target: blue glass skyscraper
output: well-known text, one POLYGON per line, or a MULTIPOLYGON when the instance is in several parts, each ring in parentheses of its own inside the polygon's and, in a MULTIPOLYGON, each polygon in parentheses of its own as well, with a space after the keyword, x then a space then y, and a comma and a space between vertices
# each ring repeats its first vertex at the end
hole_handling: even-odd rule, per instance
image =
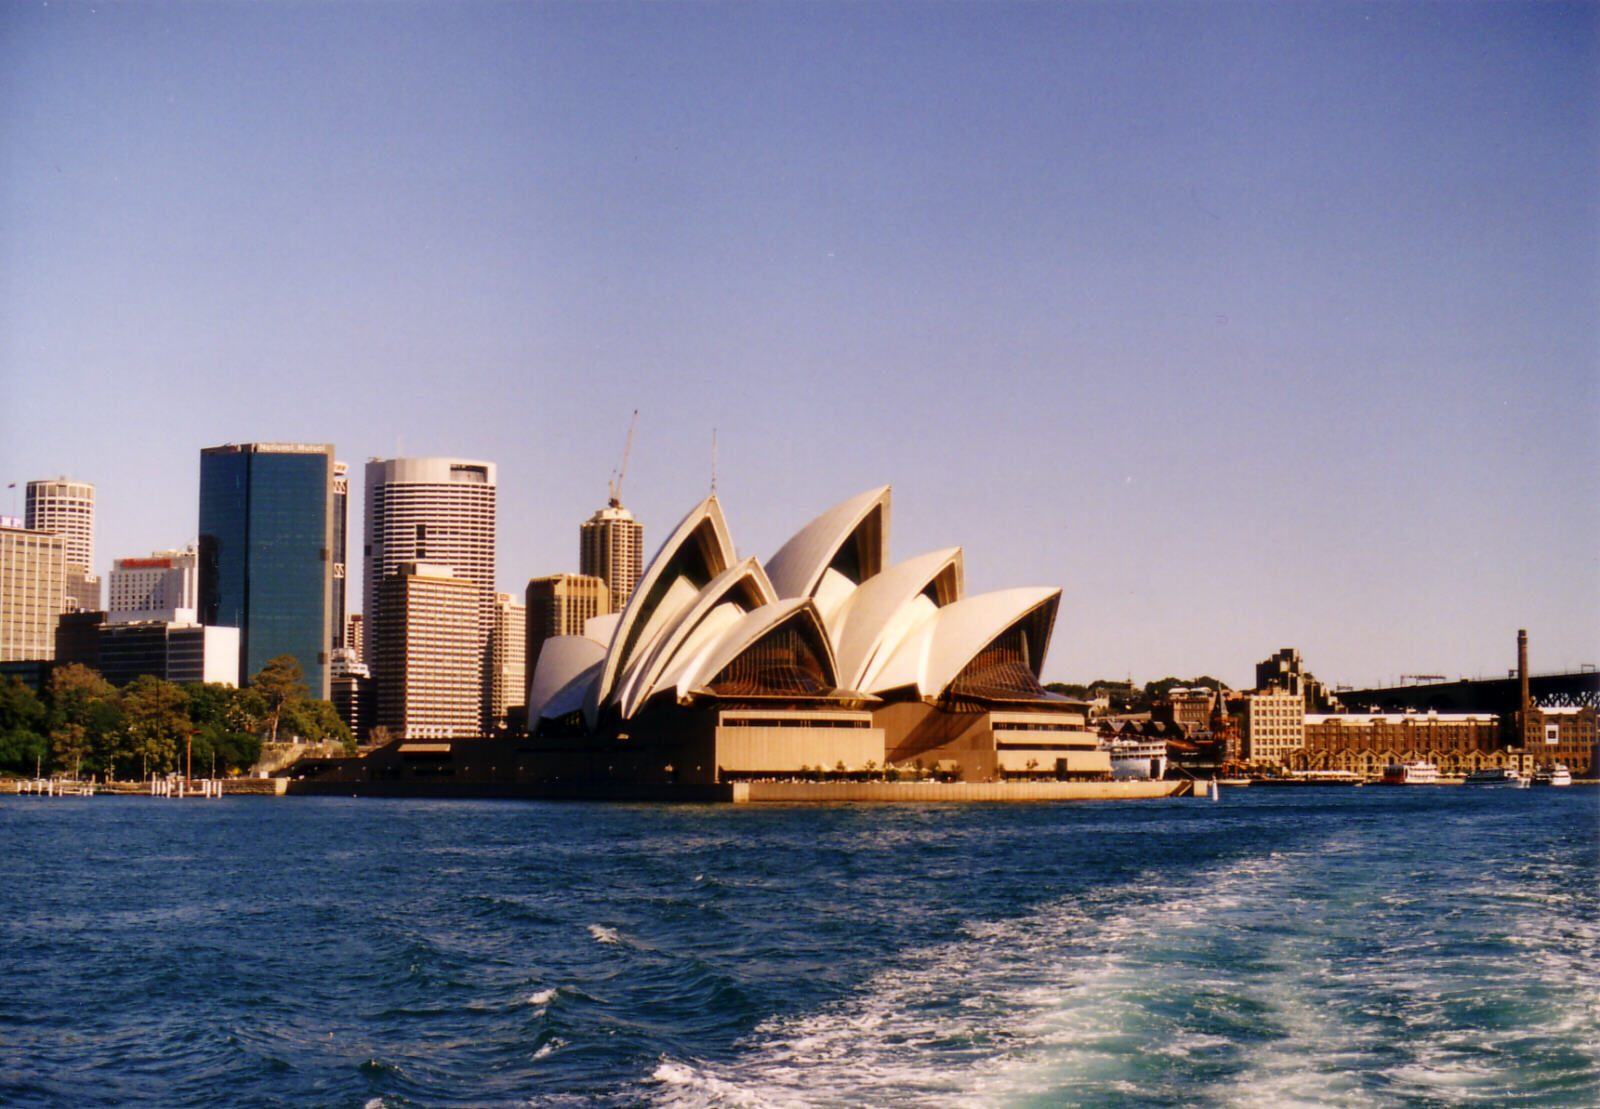
POLYGON ((329 697, 328 651, 333 641, 335 620, 333 570, 335 540, 334 461, 331 444, 252 443, 206 448, 201 451, 199 526, 199 602, 201 623, 241 628, 241 682, 247 682, 273 657, 291 654, 300 664, 313 697, 329 697))

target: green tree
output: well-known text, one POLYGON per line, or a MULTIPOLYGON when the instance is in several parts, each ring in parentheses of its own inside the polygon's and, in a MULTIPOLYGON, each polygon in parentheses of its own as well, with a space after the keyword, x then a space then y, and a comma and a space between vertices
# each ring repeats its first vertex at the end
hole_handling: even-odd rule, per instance
POLYGON ((265 704, 269 741, 276 742, 284 708, 307 697, 310 692, 304 681, 304 670, 292 655, 280 655, 269 660, 251 680, 250 687, 262 697, 265 704))
POLYGON ((284 708, 281 724, 293 734, 311 742, 333 740, 342 744, 347 753, 354 753, 356 745, 353 735, 340 717, 330 700, 307 700, 295 701, 284 708))
POLYGON ((265 714, 265 704, 258 692, 248 689, 241 690, 225 684, 196 682, 187 684, 183 689, 189 698, 187 712, 193 730, 193 760, 198 772, 209 774, 218 771, 226 773, 246 770, 259 759, 261 744, 258 732, 265 714))
POLYGON ((117 692, 96 670, 74 663, 55 668, 46 685, 44 702, 47 708, 52 761, 57 769, 80 778, 86 767, 92 771, 109 771, 122 742, 122 715, 117 692))
POLYGON ((16 676, 0 680, 0 768, 17 773, 32 775, 41 767, 46 751, 46 708, 34 692, 16 676))
POLYGON ((151 675, 143 675, 130 682, 123 692, 125 728, 129 741, 129 755, 138 761, 142 775, 165 772, 172 769, 186 747, 191 725, 186 710, 189 696, 177 685, 151 675))
POLYGON ((1152 698, 1164 697, 1174 688, 1194 688, 1205 687, 1219 692, 1223 687, 1223 683, 1207 674, 1196 678, 1182 679, 1170 676, 1155 682, 1147 683, 1144 688, 1147 695, 1152 698))
POLYGON ((1043 685, 1046 691, 1077 700, 1091 699, 1091 695, 1088 686, 1074 683, 1053 682, 1043 685))

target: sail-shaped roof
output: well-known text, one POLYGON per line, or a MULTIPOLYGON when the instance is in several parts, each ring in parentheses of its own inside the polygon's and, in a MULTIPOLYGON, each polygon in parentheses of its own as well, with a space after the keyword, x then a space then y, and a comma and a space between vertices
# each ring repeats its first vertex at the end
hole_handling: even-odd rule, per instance
POLYGON ((869 690, 876 693, 908 688, 924 699, 942 696, 976 657, 1007 633, 1015 630, 1022 642, 1021 654, 1036 680, 1040 673, 1061 591, 1055 588, 1029 587, 979 594, 940 608, 906 635, 870 682, 869 690))
POLYGON ((570 684, 579 674, 592 670, 598 675, 598 665, 603 662, 606 654, 605 646, 586 636, 554 636, 546 639, 540 649, 536 668, 528 690, 527 719, 531 722, 537 721, 547 703, 562 689, 570 684))
POLYGON ((819 515, 793 535, 766 563, 766 573, 779 597, 814 597, 820 612, 826 622, 851 589, 879 573, 885 564, 888 547, 890 490, 889 485, 861 493, 819 515))
POLYGON ((644 571, 619 619, 603 668, 584 709, 592 727, 598 718, 600 706, 606 703, 628 665, 648 652, 657 637, 691 606, 702 589, 735 562, 735 552, 719 503, 713 494, 693 508, 672 532, 644 571))
POLYGON ((928 553, 894 565, 860 585, 840 606, 829 626, 838 660, 840 685, 852 689, 868 689, 874 672, 883 665, 904 636, 940 608, 961 599, 964 588, 962 550, 958 546, 928 553))
POLYGON ((745 614, 724 628, 718 636, 681 664, 672 675, 680 701, 694 693, 715 693, 709 686, 745 655, 754 650, 775 633, 787 629, 794 631, 818 666, 817 681, 822 690, 831 690, 837 686, 837 671, 831 645, 814 603, 808 598, 789 598, 768 604, 745 614))
POLYGON ((634 718, 657 697, 671 696, 682 705, 705 697, 876 700, 874 695, 911 696, 955 704, 1036 701, 1046 696, 1037 683, 1061 594, 1056 588, 1011 589, 965 598, 963 550, 951 546, 886 567, 890 488, 884 485, 836 505, 802 527, 763 567, 753 559, 738 561, 718 501, 709 496, 683 518, 651 560, 623 612, 589 621, 585 635, 547 639, 529 690, 529 720, 567 721, 580 709, 591 732, 634 718))
POLYGON ((679 652, 693 654, 697 645, 741 615, 778 600, 757 559, 748 558, 727 569, 700 591, 692 603, 654 638, 647 651, 639 652, 617 685, 615 697, 624 718, 631 717, 659 687, 658 679, 679 652))

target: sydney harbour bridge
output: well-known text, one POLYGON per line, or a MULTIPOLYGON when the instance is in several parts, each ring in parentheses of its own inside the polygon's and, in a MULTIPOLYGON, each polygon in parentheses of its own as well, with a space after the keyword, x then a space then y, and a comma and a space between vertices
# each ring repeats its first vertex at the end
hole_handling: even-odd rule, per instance
MULTIPOLYGON (((1517 710, 1519 697, 1519 678, 1513 672, 1506 678, 1447 681, 1424 681, 1392 687, 1337 691, 1335 696, 1351 712, 1394 712, 1414 711, 1511 713, 1517 710)), ((1529 675, 1530 699, 1540 708, 1600 707, 1600 673, 1589 667, 1576 672, 1529 675)))

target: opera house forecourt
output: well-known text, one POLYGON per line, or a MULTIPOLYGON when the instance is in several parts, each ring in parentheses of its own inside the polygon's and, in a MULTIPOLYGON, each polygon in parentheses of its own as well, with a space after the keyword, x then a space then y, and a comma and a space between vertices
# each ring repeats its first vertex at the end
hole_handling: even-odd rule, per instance
POLYGON ((1177 782, 1110 781, 1110 759, 1087 724, 1087 705, 1044 691, 1039 678, 1060 601, 1060 589, 1029 587, 966 596, 961 548, 939 550, 889 564, 890 490, 886 485, 840 503, 807 523, 766 562, 738 558, 718 499, 708 496, 683 518, 648 565, 623 611, 589 620, 582 635, 546 639, 528 690, 528 737, 421 743, 399 741, 359 758, 296 765, 290 791, 762 800, 978 800, 1164 796, 1188 786, 1177 782))

